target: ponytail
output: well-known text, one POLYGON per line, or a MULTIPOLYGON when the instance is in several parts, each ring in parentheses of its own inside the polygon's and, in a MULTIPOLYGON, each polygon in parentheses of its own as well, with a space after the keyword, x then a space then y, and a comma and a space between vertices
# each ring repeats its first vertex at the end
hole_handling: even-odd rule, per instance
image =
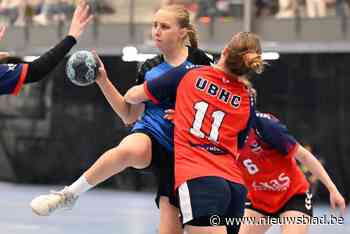
POLYGON ((264 68, 264 64, 262 59, 260 55, 255 52, 249 52, 245 54, 244 54, 242 59, 244 63, 247 68, 253 71, 257 74, 261 74, 263 72, 264 68))
POLYGON ((188 37, 190 44, 190 46, 194 48, 198 48, 198 40, 197 31, 195 27, 193 26, 195 25, 189 24, 188 29, 188 37))
POLYGON ((257 74, 261 74, 264 69, 264 63, 261 56, 261 48, 260 41, 257 35, 253 33, 247 32, 241 32, 236 34, 235 34, 227 46, 228 51, 228 55, 225 60, 225 65, 228 70, 233 74, 240 76, 248 74, 249 72, 253 72, 257 74))

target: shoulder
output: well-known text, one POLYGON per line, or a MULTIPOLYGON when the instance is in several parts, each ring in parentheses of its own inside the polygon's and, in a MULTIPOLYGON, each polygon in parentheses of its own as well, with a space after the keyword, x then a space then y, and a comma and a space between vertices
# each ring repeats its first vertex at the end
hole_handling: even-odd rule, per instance
POLYGON ((194 64, 205 65, 209 65, 213 63, 214 63, 214 57, 210 54, 200 49, 191 47, 188 47, 189 49, 188 61, 193 63, 194 64))
POLYGON ((15 77, 19 75, 22 70, 23 66, 23 64, 0 64, 0 78, 4 78, 5 75, 8 78, 15 77))
POLYGON ((207 73, 210 72, 211 72, 211 67, 206 65, 199 65, 193 64, 191 65, 186 65, 185 70, 185 74, 187 75, 198 76, 202 76, 207 73))
POLYGON ((156 57, 149 59, 146 60, 140 67, 139 72, 144 72, 144 73, 150 70, 154 67, 155 67, 164 62, 164 59, 162 55, 157 55, 156 57))
POLYGON ((286 126, 280 122, 277 118, 269 114, 263 113, 257 113, 256 124, 256 132, 260 139, 274 148, 280 153, 287 155, 293 148, 297 144, 297 140, 290 134, 286 126))
POLYGON ((159 55, 156 56, 156 57, 149 59, 148 59, 143 63, 140 65, 139 66, 136 80, 136 84, 138 85, 143 83, 144 82, 146 73, 163 62, 164 61, 163 56, 159 55))
POLYGON ((286 126, 281 123, 280 120, 273 115, 269 113, 266 113, 256 112, 256 127, 257 133, 260 137, 261 134, 265 135, 266 134, 274 134, 274 133, 282 131, 282 132, 287 131, 287 130, 286 126))
POLYGON ((20 64, 0 64, 0 71, 4 72, 3 71, 7 72, 8 71, 15 70, 15 69, 20 67, 22 65, 20 64))
POLYGON ((279 119, 274 115, 270 113, 266 113, 258 112, 257 110, 256 115, 256 117, 262 121, 265 121, 277 124, 280 123, 281 123, 279 119))

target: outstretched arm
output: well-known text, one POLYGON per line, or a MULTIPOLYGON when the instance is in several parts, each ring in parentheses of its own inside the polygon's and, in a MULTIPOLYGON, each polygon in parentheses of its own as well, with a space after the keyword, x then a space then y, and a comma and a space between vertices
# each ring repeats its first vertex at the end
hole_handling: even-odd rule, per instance
POLYGON ((122 120, 126 125, 135 122, 144 110, 144 104, 133 105, 126 102, 123 96, 116 88, 109 79, 105 68, 103 63, 98 56, 94 50, 93 52, 100 65, 99 70, 98 77, 96 81, 99 87, 107 100, 115 112, 122 120))
POLYGON ((26 78, 25 83, 31 83, 36 82, 42 79, 56 67, 64 58, 75 44, 81 35, 85 30, 88 24, 91 20, 93 16, 90 13, 90 8, 85 0, 81 0, 78 5, 74 13, 68 34, 64 39, 53 48, 44 54, 34 61, 29 64, 28 73, 26 78))
POLYGON ((129 89, 123 97, 120 93, 109 80, 106 71, 102 62, 94 51, 96 57, 100 64, 98 79, 96 81, 108 101, 116 113, 120 116, 124 123, 131 123, 135 121, 144 110, 144 106, 143 102, 150 100, 154 103, 157 104, 166 99, 175 102, 176 90, 179 83, 189 68, 183 65, 173 69, 157 78, 150 81, 147 81, 140 85, 135 86, 129 89))
POLYGON ((337 207, 341 208, 340 209, 341 215, 344 215, 346 210, 346 206, 345 201, 343 197, 340 193, 337 188, 320 162, 313 156, 314 155, 300 145, 296 153, 296 159, 299 161, 309 169, 313 175, 317 177, 325 186, 328 190, 330 194, 330 203, 333 210, 337 207))
MULTIPOLYGON (((31 63, 19 64, 15 65, 11 64, 1 64, 0 67, 1 74, 0 85, 0 95, 11 94, 17 95, 24 84, 36 82, 41 80, 57 66, 64 58, 70 50, 77 42, 77 40, 85 29, 87 25, 92 19, 89 6, 85 0, 81 0, 76 8, 68 35, 59 43, 53 48, 31 63)), ((0 30, 0 39, 5 33, 5 28, 1 27, 0 30)))

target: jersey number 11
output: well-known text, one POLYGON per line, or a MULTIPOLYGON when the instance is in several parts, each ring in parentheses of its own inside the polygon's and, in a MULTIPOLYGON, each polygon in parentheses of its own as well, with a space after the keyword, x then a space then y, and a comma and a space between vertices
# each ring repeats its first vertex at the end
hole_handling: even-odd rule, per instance
MULTIPOLYGON (((197 137, 201 138, 205 138, 205 133, 202 132, 201 129, 206 113, 208 109, 209 104, 203 101, 199 102, 198 102, 194 105, 194 109, 196 110, 195 120, 194 120, 192 128, 190 129, 190 133, 191 133, 197 137)), ((219 110, 220 111, 213 111, 212 116, 213 120, 210 133, 208 139, 211 141, 218 142, 219 136, 219 130, 223 121, 225 114, 224 112, 219 110)))

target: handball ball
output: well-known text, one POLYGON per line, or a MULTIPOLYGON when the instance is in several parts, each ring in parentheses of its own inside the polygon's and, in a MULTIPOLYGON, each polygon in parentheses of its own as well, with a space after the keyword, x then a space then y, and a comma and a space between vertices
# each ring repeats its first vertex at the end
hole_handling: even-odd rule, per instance
POLYGON ((97 77, 98 69, 98 63, 95 58, 92 52, 84 50, 81 50, 76 52, 72 54, 67 63, 66 68, 66 73, 71 82, 79 86, 86 86, 91 84, 94 83, 97 77))

